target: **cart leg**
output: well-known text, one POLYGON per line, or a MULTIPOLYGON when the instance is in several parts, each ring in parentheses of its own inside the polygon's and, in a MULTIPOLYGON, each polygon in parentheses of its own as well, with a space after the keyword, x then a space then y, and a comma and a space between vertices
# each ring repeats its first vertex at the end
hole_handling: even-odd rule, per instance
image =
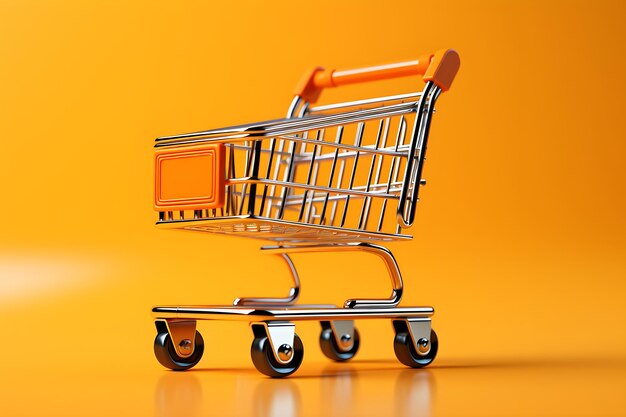
POLYGON ((399 267, 391 251, 384 247, 363 242, 357 242, 355 243, 327 244, 304 245, 292 246, 270 246, 262 247, 262 250, 274 250, 279 252, 284 255, 288 253, 331 252, 356 251, 360 251, 373 254, 377 256, 385 263, 392 285, 392 292, 388 299, 349 299, 344 302, 344 307, 349 308, 387 308, 396 307, 401 300, 403 291, 403 283, 399 267))
POLYGON ((169 319, 167 320, 157 320, 155 324, 159 333, 166 332, 170 335, 173 344, 177 354, 183 358, 191 356, 195 349, 196 320, 183 320, 169 319))
POLYGON ((392 323, 395 331, 394 348, 395 353, 399 361, 408 366, 416 368, 425 366, 429 364, 435 359, 438 349, 438 338, 431 326, 431 319, 426 317, 411 317, 413 318, 394 319, 392 323))
POLYGON ((352 359, 356 354, 359 348, 360 342, 360 336, 354 325, 354 320, 333 320, 331 321, 320 321, 322 331, 320 335, 320 347, 325 356, 335 361, 342 362, 352 359))
POLYGON ((288 266, 293 282, 293 286, 290 290, 288 296, 281 298, 272 298, 246 297, 236 298, 233 303, 234 306, 265 306, 269 305, 286 306, 294 304, 296 302, 300 292, 300 280, 293 262, 287 253, 278 253, 276 255, 282 258, 288 266))
POLYGON ((409 318, 404 320, 405 321, 414 346, 419 355, 427 355, 431 347, 430 341, 431 325, 431 318, 409 318))
POLYGON ((334 320, 329 322, 337 345, 341 350, 346 351, 350 350, 354 344, 354 333, 355 329, 353 320, 334 320))
POLYGON ((273 377, 284 377, 289 375, 296 371, 302 363, 304 350, 302 342, 295 332, 295 326, 293 322, 279 321, 270 321, 272 322, 254 323, 251 325, 254 335, 254 339, 251 348, 251 357, 254 365, 261 373, 273 377))
POLYGON ((157 335, 154 342, 154 352, 157 359, 164 367, 177 371, 183 371, 191 368, 197 364, 202 357, 204 350, 204 342, 202 336, 196 329, 196 320, 166 319, 157 319, 155 323, 157 331, 157 335))

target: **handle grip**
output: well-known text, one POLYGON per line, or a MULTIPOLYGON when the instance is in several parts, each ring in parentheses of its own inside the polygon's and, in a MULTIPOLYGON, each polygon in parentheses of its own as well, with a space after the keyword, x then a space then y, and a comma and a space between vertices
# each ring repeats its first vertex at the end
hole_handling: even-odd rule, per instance
POLYGON ((330 88, 344 85, 418 75, 422 75, 425 81, 432 81, 444 91, 449 89, 460 65, 460 59, 458 53, 451 49, 437 51, 436 53, 420 57, 416 60, 355 69, 339 70, 332 69, 328 70, 319 67, 309 71, 301 81, 296 90, 296 94, 311 104, 316 102, 324 88, 330 88))

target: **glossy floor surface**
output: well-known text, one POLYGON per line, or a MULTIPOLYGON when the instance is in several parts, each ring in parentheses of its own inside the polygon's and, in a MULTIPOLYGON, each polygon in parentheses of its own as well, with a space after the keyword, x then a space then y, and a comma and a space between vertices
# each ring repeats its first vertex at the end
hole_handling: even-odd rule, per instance
POLYGON ((445 359, 428 369, 416 370, 401 367, 393 360, 356 361, 348 364, 318 363, 305 363, 298 373, 287 379, 273 379, 262 377, 250 366, 225 369, 208 369, 201 366, 195 370, 181 373, 157 369, 129 369, 125 371, 72 369, 52 371, 34 370, 30 372, 1 376, 3 387, 0 416, 74 415, 109 416, 271 416, 275 417, 308 416, 619 416, 626 415, 626 361, 529 361, 525 362, 449 361, 445 359))

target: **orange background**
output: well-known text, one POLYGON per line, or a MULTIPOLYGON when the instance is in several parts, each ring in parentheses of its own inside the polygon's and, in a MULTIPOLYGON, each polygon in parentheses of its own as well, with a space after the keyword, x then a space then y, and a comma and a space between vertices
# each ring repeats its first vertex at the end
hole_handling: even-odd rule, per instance
MULTIPOLYGON (((568 414, 626 415, 624 356, 626 349, 626 193, 624 100, 626 96, 625 9, 623 2, 355 2, 171 2, 5 1, 0 4, 0 124, 3 133, 0 154, 0 313, 2 372, 0 376, 0 415, 196 415, 272 414, 258 409, 268 397, 305 415, 332 414, 334 409, 352 414, 401 414, 409 409, 436 415, 568 414), (229 304, 236 296, 284 294, 289 281, 282 264, 258 251, 259 242, 227 237, 157 230, 152 209, 152 146, 154 137, 284 116, 299 77, 309 66, 350 67, 411 59, 445 46, 460 52, 462 67, 450 91, 440 98, 433 125, 414 241, 389 245, 400 263, 406 284, 405 305, 435 305, 440 355, 428 372, 407 371, 393 358, 391 325, 381 320, 359 323, 362 341, 359 359, 345 367, 329 364, 317 348, 318 324, 304 322, 297 327, 307 349, 301 377, 278 383, 256 374, 249 359, 250 329, 238 323, 199 323, 208 346, 198 371, 180 375, 163 370, 152 355, 154 328, 148 310, 155 304, 229 304), (401 394, 412 386, 418 394, 401 394)), ((384 268, 365 256, 299 255, 304 302, 339 302, 365 290, 375 296, 389 293, 384 268)), ((404 79, 323 93, 325 102, 415 90, 415 80, 404 79)))

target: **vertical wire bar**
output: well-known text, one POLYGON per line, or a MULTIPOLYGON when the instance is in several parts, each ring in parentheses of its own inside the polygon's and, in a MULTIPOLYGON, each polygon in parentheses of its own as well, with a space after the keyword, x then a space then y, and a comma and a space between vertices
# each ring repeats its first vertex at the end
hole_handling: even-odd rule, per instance
MULTIPOLYGON (((419 166, 420 162, 415 155, 409 155, 408 158, 413 158, 415 162, 414 163, 413 168, 409 176, 408 191, 407 196, 412 199, 412 196, 415 191, 414 189, 416 185, 415 181, 415 177, 417 173, 417 169, 419 166)), ((421 144, 424 132, 423 125, 418 127, 419 128, 418 135, 418 142, 416 148, 416 154, 419 154, 422 145, 421 144)), ((401 233, 402 228, 399 223, 396 227, 396 234, 401 233)))
MULTIPOLYGON (((311 185, 311 181, 315 182, 317 172, 315 169, 317 165, 317 161, 314 159, 317 155, 318 149, 322 148, 316 143, 313 147, 313 152, 311 152, 311 161, 309 165, 309 171, 307 175, 306 181, 306 185, 311 185)), ((298 222, 302 221, 303 216, 306 222, 308 222, 308 215, 309 214, 305 215, 306 200, 310 190, 304 190, 304 194, 302 196, 302 204, 300 207, 300 214, 298 214, 298 222)), ((324 140, 324 130, 320 128, 315 134, 315 140, 317 141, 324 140)), ((311 191, 311 195, 315 197, 315 191, 311 191)))
MULTIPOLYGON (((314 190, 309 199, 309 203, 305 217, 307 223, 311 223, 311 216, 314 216, 316 211, 316 206, 314 205, 314 201, 316 196, 316 192, 314 190)), ((317 160, 314 167, 313 177, 311 182, 313 185, 317 185, 318 176, 320 165, 319 159, 317 160)), ((318 148, 317 156, 319 156, 322 154, 322 150, 324 146, 325 130, 326 129, 322 129, 320 139, 322 143, 318 148)))
MULTIPOLYGON (((300 147, 299 156, 305 156, 306 152, 307 145, 309 145, 305 142, 302 142, 300 147)), ((306 136, 303 136, 308 139, 308 132, 305 132, 306 136)))
MULTIPOLYGON (((406 134, 407 128, 407 123, 405 119, 403 117, 402 122, 402 131, 401 146, 405 145, 406 134)), ((398 177, 400 170, 401 161, 400 159, 400 163, 397 164, 394 174, 393 183, 397 183, 398 177)), ((396 230, 395 233, 397 234, 401 234, 401 228, 399 224, 396 226, 396 230)), ((408 152, 407 151, 407 157, 406 155, 407 162, 409 157, 408 152)))
MULTIPOLYGON (((346 163, 345 158, 342 158, 340 163, 338 176, 337 180, 337 184, 336 188, 341 190, 341 185, 343 181, 343 178, 345 170, 346 163)), ((334 225, 336 213, 338 208, 339 199, 339 195, 337 192, 337 197, 333 202, 333 206, 331 211, 330 226, 334 225)), ((340 127, 343 129, 343 126, 340 127)), ((342 152, 346 153, 347 151, 342 152)))
MULTIPOLYGON (((385 161, 388 157, 384 155, 381 155, 377 166, 376 171, 375 177, 373 181, 374 184, 379 184, 382 167, 385 161)), ((387 143, 389 131, 390 123, 391 120, 388 116, 385 120, 385 124, 382 142, 380 147, 384 150, 387 146, 387 143)), ((367 223, 369 219, 372 199, 373 198, 369 197, 367 202, 367 206, 365 210, 365 228, 367 227, 367 223)), ((378 189, 378 185, 376 188, 378 189)))
MULTIPOLYGON (((234 178, 232 171, 233 159, 234 155, 233 154, 233 144, 228 144, 226 148, 229 148, 228 156, 227 169, 227 179, 234 178)), ((230 214, 231 201, 232 195, 232 186, 227 181, 226 190, 226 213, 230 214)))
MULTIPOLYGON (((278 160, 275 166, 274 171, 272 178, 275 182, 278 178, 278 175, 280 171, 280 167, 282 163, 283 156, 282 153, 284 148, 285 140, 281 138, 278 145, 278 160)), ((271 217, 271 209, 276 205, 274 201, 276 186, 272 185, 269 192, 270 200, 267 208, 266 217, 271 217)))
MULTIPOLYGON (((411 173, 410 180, 411 189, 409 194, 407 193, 410 203, 408 210, 402 213, 402 216, 408 215, 409 219, 409 225, 413 222, 415 214, 415 204, 417 204, 421 175, 422 172, 431 120, 435 103, 441 91, 439 88, 435 87, 427 96, 421 99, 426 100, 423 110, 424 113, 421 119, 419 134, 414 147, 412 145, 413 155, 410 155, 416 162, 411 173)), ((417 129, 418 122, 417 115, 414 129, 417 129)), ((401 229, 400 223, 396 228, 401 229)))
POLYGON ((434 83, 431 81, 427 81, 425 86, 416 111, 415 120, 413 124, 414 128, 412 134, 405 167, 404 172, 401 190, 399 195, 398 206, 396 212, 397 223, 402 226, 410 226, 413 222, 415 211, 413 211, 416 194, 410 197, 408 196, 410 175, 414 165, 414 158, 418 143, 420 130, 419 132, 418 126, 422 126, 423 120, 425 116, 426 103, 430 96, 434 83), (410 203, 407 211, 407 202, 410 203))
MULTIPOLYGON (((237 204, 236 199, 236 185, 229 184, 227 187, 227 204, 226 211, 227 215, 236 215, 235 208, 237 204)), ((229 168, 229 178, 236 178, 235 157, 235 151, 234 144, 229 144, 230 149, 229 168)))
MULTIPOLYGON (((250 175, 254 180, 258 179, 259 170, 260 166, 260 162, 262 155, 262 147, 263 143, 262 140, 257 140, 253 142, 254 145, 252 155, 252 171, 250 175)), ((248 215, 255 215, 256 196, 257 182, 251 183, 249 188, 248 207, 248 215)))
MULTIPOLYGON (((390 190, 393 176, 393 172, 401 157, 396 156, 392 158, 392 163, 389 170, 388 180, 386 188, 386 193, 388 194, 390 190)), ((400 145, 400 138, 405 125, 404 119, 404 115, 400 117, 397 135, 396 136, 394 150, 397 152, 400 145)), ((385 198, 382 204, 380 217, 379 218, 379 222, 377 227, 377 231, 380 232, 384 221, 384 217, 388 200, 389 199, 385 198)), ((397 175, 397 168, 396 173, 397 175)))
MULTIPOLYGON (((394 173, 394 177, 393 182, 397 182, 400 169, 399 165, 394 173)), ((402 229, 399 223, 396 226, 396 234, 400 234, 402 229)), ((414 155, 409 155, 410 151, 410 150, 411 149, 407 150, 407 165, 409 157, 414 159, 414 155)), ((418 137, 417 139, 419 143, 419 139, 420 141, 419 135, 421 135, 421 127, 414 127, 418 129, 419 129, 417 135, 418 133, 418 137)), ((405 139, 406 133, 405 133, 402 140, 402 145, 404 145, 404 141, 405 139)), ((407 187, 411 188, 410 177, 409 179, 409 183, 407 187)), ((412 177, 412 172, 411 175, 412 177)))
MULTIPOLYGON (((311 160, 309 165, 309 169, 307 174, 306 185, 310 185, 310 182, 312 178, 313 167, 314 167, 318 145, 317 142, 314 146, 313 151, 311 156, 311 160)), ((304 190, 302 201, 298 218, 298 222, 302 221, 303 216, 306 203, 306 199, 309 192, 308 188, 307 190, 304 190)), ((316 130, 315 140, 317 141, 320 137, 320 130, 316 130)), ((300 148, 303 149, 303 147, 300 148)))
MULTIPOLYGON (((354 157, 354 162, 351 177, 349 183, 349 189, 352 190, 354 182, 360 154, 360 150, 357 150, 354 157)), ((357 126, 357 131, 355 139, 355 146, 360 147, 363 136, 364 130, 364 123, 360 122, 357 126)), ((341 221, 340 228, 344 226, 349 205, 350 199, 350 195, 347 194, 341 221)))
MULTIPOLYGON (((328 184, 328 188, 331 188, 333 179, 338 157, 339 151, 339 147, 336 147, 331 167, 328 184)), ((329 198, 330 192, 327 192, 325 198, 320 217, 320 225, 324 224, 325 220, 325 215, 329 198)), ((338 126, 336 135, 335 144, 339 145, 341 143, 344 127, 342 126, 338 126)), ((331 222, 332 225, 332 219, 331 222)))
MULTIPOLYGON (((276 138, 272 138, 270 142, 269 157, 267 167, 267 171, 265 175, 264 179, 269 179, 273 160, 276 142, 276 138)), ((268 186, 269 185, 265 184, 261 200, 261 205, 259 211, 259 215, 262 215, 263 210, 265 205, 268 191, 268 186)))
MULTIPOLYGON (((284 182, 291 182, 293 178, 295 162, 297 143, 294 139, 291 142, 289 153, 290 151, 290 159, 288 168, 285 173, 284 182)), ((286 200, 289 187, 287 186, 283 188, 281 195, 281 203, 279 208, 279 212, 277 218, 282 219, 283 218, 286 200)), ((308 131, 303 133, 303 138, 308 138, 308 131)))
MULTIPOLYGON (((404 143, 406 136, 406 130, 407 124, 405 119, 403 115, 401 118, 401 125, 399 128, 399 132, 401 135, 401 140, 399 146, 403 146, 406 144, 404 143)), ((396 183, 397 182, 401 164, 402 160, 403 157, 398 157, 398 163, 395 168, 392 183, 396 183)), ((388 188, 387 192, 389 192, 389 188, 388 188)), ((396 147, 396 151, 398 150, 396 147)), ((390 184, 387 186, 389 187, 390 184)), ((407 158, 408 160, 408 155, 407 158)))
MULTIPOLYGON (((376 153, 372 153, 372 159, 370 165, 365 191, 369 193, 375 164, 378 156, 376 153)), ((365 229, 366 222, 364 218, 366 207, 371 197, 368 196, 363 199, 363 203, 362 208, 359 219, 358 226, 359 229, 365 229)), ((375 150, 377 150, 380 144, 381 139, 384 125, 384 120, 380 120, 377 135, 375 146, 375 150)))
MULTIPOLYGON (((307 113, 309 104, 303 100, 300 96, 295 96, 287 112, 287 118, 291 119, 295 117, 302 117, 307 113), (298 115, 296 116, 296 112, 299 108, 298 115), (299 107, 301 103, 303 105, 299 107)), ((291 156, 288 167, 285 171, 284 182, 289 182, 292 180, 294 163, 296 148, 296 142, 292 140, 290 143, 289 153, 291 156)), ((283 219, 285 204, 289 187, 283 187, 282 189, 280 205, 278 208, 276 219, 283 219)), ((307 137, 308 132, 304 132, 303 137, 307 137)))
MULTIPOLYGON (((244 176, 248 178, 251 165, 253 154, 252 149, 252 145, 249 141, 245 141, 244 145, 246 148, 246 161, 244 169, 244 176)), ((248 183, 244 183, 242 186, 241 196, 241 200, 239 206, 238 215, 242 215, 246 192, 248 183)))
MULTIPOLYGON (((381 147, 384 150, 387 146, 387 142, 389 133, 389 129, 391 120, 389 116, 385 120, 385 124, 381 147)), ((382 167, 387 156, 383 155, 379 160, 374 181, 374 184, 378 184, 380 180, 381 170, 382 172, 382 167)))

